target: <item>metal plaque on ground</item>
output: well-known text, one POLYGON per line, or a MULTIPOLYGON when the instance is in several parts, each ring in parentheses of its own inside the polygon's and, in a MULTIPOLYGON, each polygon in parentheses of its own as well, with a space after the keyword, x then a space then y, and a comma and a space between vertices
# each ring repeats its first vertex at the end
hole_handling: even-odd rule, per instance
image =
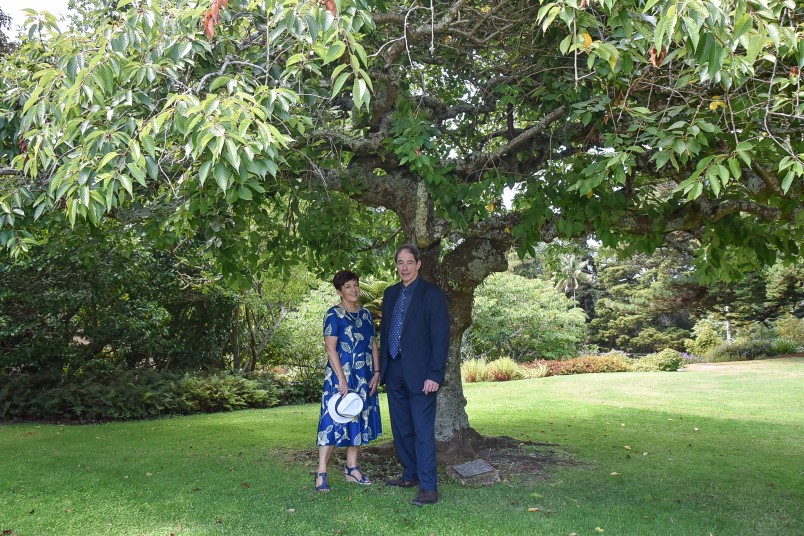
POLYGON ((495 483, 500 481, 499 474, 497 470, 482 459, 478 459, 469 462, 447 467, 447 473, 464 485, 486 485, 495 483))

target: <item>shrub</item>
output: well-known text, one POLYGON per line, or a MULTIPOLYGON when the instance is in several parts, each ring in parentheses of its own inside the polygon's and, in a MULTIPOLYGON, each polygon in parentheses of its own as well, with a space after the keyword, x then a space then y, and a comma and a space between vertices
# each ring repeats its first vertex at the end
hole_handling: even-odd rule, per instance
POLYGON ((780 338, 793 340, 800 346, 804 346, 804 318, 797 318, 790 314, 786 314, 777 320, 774 325, 776 333, 780 338))
POLYGON ((779 355, 795 353, 800 352, 802 348, 796 340, 790 339, 781 338, 773 341, 772 346, 773 351, 773 355, 779 355))
POLYGON ((627 356, 623 352, 613 351, 608 353, 594 356, 585 356, 559 361, 539 360, 534 362, 533 365, 542 365, 548 367, 548 376, 590 373, 615 372, 625 372, 629 370, 629 364, 627 356))
POLYGON ((709 351, 714 349, 723 344, 724 340, 717 332, 713 324, 707 320, 699 321, 694 327, 693 332, 696 338, 692 339, 686 339, 684 345, 687 352, 695 355, 706 356, 709 351))
POLYGON ((712 362, 719 362, 749 360, 776 355, 774 351, 772 342, 768 340, 754 340, 750 341, 742 341, 723 344, 709 352, 708 356, 712 362))
POLYGON ((327 310, 338 302, 338 297, 331 283, 322 283, 306 297, 297 310, 290 312, 272 335, 266 347, 268 365, 281 367, 287 370, 293 380, 313 383, 318 382, 322 384, 323 373, 327 358, 324 348, 323 327, 323 319, 327 310))
POLYGON ((489 377, 486 362, 482 359, 471 359, 462 363, 461 367, 462 377, 465 382, 470 383, 489 381, 489 377))
POLYGON ((499 382, 523 379, 526 376, 520 371, 519 366, 512 358, 502 358, 493 361, 487 364, 486 371, 493 381, 499 382))
POLYGON ((323 384, 323 378, 316 379, 311 376, 297 379, 291 379, 281 375, 278 379, 281 393, 280 398, 280 404, 285 405, 291 405, 315 402, 319 402, 321 400, 323 384))
POLYGON ((481 382, 498 382, 516 380, 522 379, 526 377, 533 377, 519 364, 510 358, 501 358, 487 363, 481 359, 471 359, 464 362, 461 367, 462 377, 464 381, 468 383, 481 382))
POLYGON ((535 362, 531 363, 523 364, 521 369, 526 378, 540 378, 548 376, 550 372, 549 366, 543 363, 538 363, 535 362))
POLYGON ((690 364, 700 363, 704 362, 704 358, 700 356, 691 353, 683 352, 681 353, 684 366, 685 365, 690 364))
POLYGON ((683 365, 684 361, 682 354, 676 350, 670 349, 664 349, 662 351, 648 355, 631 363, 630 368, 631 371, 645 372, 662 371, 677 371, 683 365))
POLYGON ((278 405, 280 398, 280 385, 272 375, 257 375, 250 377, 227 374, 217 374, 209 376, 196 376, 161 373, 151 369, 122 370, 106 366, 101 366, 68 373, 49 370, 0 376, 0 419, 92 422, 146 418, 167 415, 222 411, 249 408, 262 408, 278 405))

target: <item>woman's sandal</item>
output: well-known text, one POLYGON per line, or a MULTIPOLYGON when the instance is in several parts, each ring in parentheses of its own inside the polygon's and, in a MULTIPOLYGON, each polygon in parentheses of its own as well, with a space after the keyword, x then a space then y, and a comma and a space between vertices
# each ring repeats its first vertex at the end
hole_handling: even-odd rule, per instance
POLYGON ((348 482, 353 482, 362 485, 369 485, 373 482, 365 476, 360 470, 358 466, 352 467, 347 466, 345 472, 346 477, 345 477, 348 482), (352 474, 356 471, 360 473, 361 478, 359 479, 352 474))
POLYGON ((329 492, 331 489, 328 483, 327 478, 327 472, 316 473, 315 481, 320 477, 321 479, 321 484, 316 486, 315 489, 316 491, 325 492, 329 492))

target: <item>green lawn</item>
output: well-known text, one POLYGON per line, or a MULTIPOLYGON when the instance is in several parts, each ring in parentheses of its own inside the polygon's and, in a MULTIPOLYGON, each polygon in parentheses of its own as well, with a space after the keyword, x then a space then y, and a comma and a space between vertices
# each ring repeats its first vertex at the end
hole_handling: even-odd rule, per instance
MULTIPOLYGON (((23 536, 59 535, 344 534, 454 534, 603 535, 804 535, 804 358, 711 365, 675 373, 595 374, 465 386, 471 424, 481 433, 558 444, 560 451, 582 462, 573 467, 552 467, 542 480, 517 478, 486 488, 464 488, 451 483, 441 483, 442 501, 434 507, 415 508, 408 503, 415 492, 376 485, 367 488, 345 483, 331 466, 333 493, 321 495, 311 491, 313 465, 299 460, 298 451, 313 448, 318 406, 311 405, 94 426, 10 425, 0 426, 0 530, 23 536)), ((390 440, 386 411, 386 440, 390 440)))

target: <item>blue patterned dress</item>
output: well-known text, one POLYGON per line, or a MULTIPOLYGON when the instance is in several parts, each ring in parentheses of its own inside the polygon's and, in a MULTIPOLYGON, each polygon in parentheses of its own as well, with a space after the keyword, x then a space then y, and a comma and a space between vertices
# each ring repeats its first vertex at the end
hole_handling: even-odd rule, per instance
POLYGON ((357 420, 344 423, 334 423, 327 411, 328 400, 339 391, 336 384, 337 378, 328 360, 326 367, 317 439, 317 446, 335 445, 339 447, 364 445, 380 436, 382 431, 377 392, 369 397, 370 388, 369 384, 374 372, 372 350, 376 334, 371 313, 362 307, 354 314, 339 306, 334 306, 327 311, 324 317, 324 336, 338 336, 337 349, 343 371, 350 390, 359 394, 364 401, 364 410, 357 420))

